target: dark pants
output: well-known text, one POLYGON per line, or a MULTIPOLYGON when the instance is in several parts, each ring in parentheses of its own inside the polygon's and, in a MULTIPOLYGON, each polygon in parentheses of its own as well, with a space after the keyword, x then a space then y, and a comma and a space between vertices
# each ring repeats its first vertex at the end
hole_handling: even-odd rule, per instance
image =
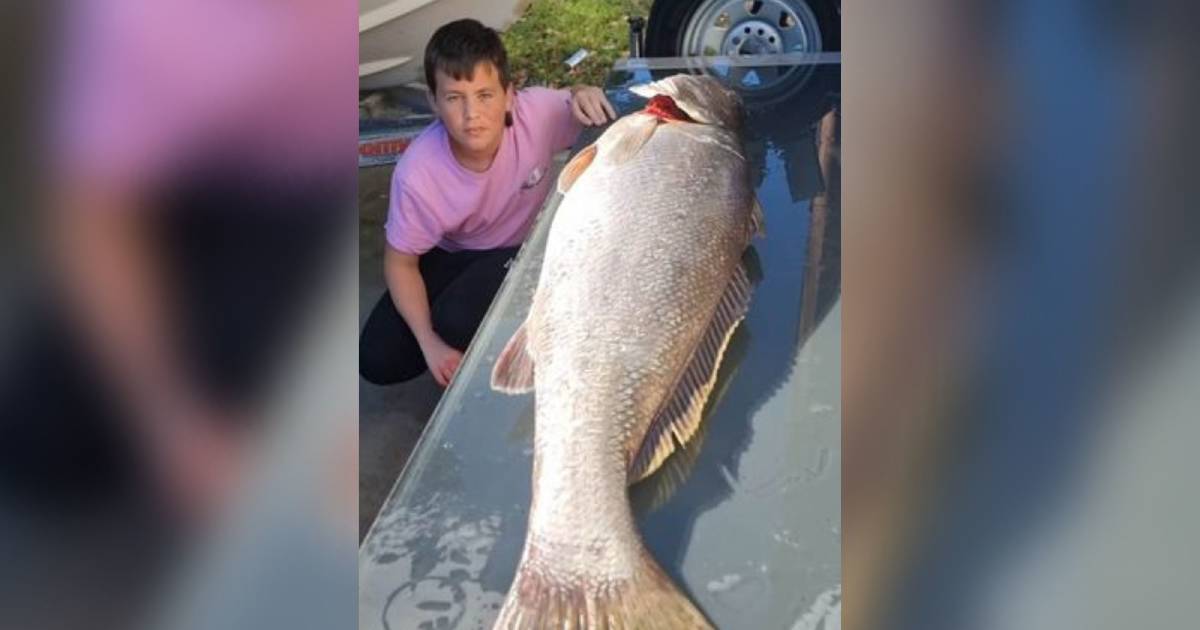
MULTIPOLYGON (((184 181, 163 198, 164 211, 144 217, 151 238, 161 252, 157 265, 168 286, 176 319, 168 325, 178 332, 178 350, 186 371, 203 395, 220 404, 236 408, 259 397, 291 341, 298 313, 303 312, 342 230, 352 229, 354 216, 344 211, 348 189, 314 181, 283 189, 234 175, 219 174, 184 181)), ((128 437, 127 411, 109 389, 104 368, 93 362, 68 305, 54 289, 44 285, 16 298, 14 343, 0 352, 0 495, 67 508, 111 498, 113 492, 137 491, 139 455, 128 437)))
MULTIPOLYGON (((461 351, 465 351, 487 311, 507 272, 508 262, 516 255, 517 247, 491 250, 450 252, 436 248, 420 257, 419 267, 428 295, 434 331, 449 345, 461 351)), ((360 375, 369 382, 382 385, 410 380, 424 373, 427 368, 421 349, 410 328, 395 308, 389 292, 385 292, 373 309, 363 329, 360 340, 360 375)))

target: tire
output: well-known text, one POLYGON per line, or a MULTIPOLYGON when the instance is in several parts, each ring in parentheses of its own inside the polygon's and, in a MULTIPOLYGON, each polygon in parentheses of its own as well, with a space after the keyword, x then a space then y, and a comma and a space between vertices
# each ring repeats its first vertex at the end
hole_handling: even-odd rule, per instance
MULTIPOLYGON (((683 50, 683 40, 687 24, 703 6, 723 0, 658 0, 652 5, 645 33, 645 51, 647 57, 668 57, 685 56, 690 54, 683 50)), ((821 51, 840 51, 840 0, 782 0, 795 7, 801 8, 806 5, 816 19, 820 31, 821 51)))
MULTIPOLYGON (((652 5, 645 35, 646 57, 693 57, 702 53, 695 50, 686 50, 685 40, 691 40, 694 47, 697 32, 709 32, 698 24, 712 20, 713 16, 728 9, 736 21, 732 26, 715 32, 732 36, 738 30, 736 25, 777 15, 784 8, 791 11, 808 26, 803 28, 804 33, 819 29, 819 35, 801 39, 806 45, 816 43, 819 36, 820 51, 814 50, 807 52, 830 52, 840 50, 840 0, 761 0, 758 14, 752 16, 745 12, 739 17, 737 7, 747 7, 750 3, 740 2, 734 7, 730 7, 731 0, 658 0, 652 5), (698 23, 689 31, 689 24, 692 20, 698 23)), ((762 112, 779 108, 794 114, 799 105, 811 105, 818 102, 799 98, 805 90, 817 87, 807 85, 814 78, 823 83, 829 72, 820 72, 813 66, 772 66, 754 70, 759 74, 753 83, 743 81, 739 73, 747 70, 734 68, 724 72, 705 66, 698 66, 693 70, 716 76, 727 84, 738 88, 746 107, 762 112)), ((780 29, 774 33, 783 41, 797 33, 780 29)), ((736 54, 723 49, 716 54, 736 54)))

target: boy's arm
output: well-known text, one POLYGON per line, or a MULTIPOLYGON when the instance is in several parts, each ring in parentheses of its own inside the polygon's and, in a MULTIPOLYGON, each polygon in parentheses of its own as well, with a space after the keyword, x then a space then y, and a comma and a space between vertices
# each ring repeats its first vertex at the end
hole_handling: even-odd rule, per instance
POLYGON ((387 245, 384 258, 385 277, 393 303, 397 311, 408 325, 417 340, 430 371, 439 385, 446 387, 462 359, 462 353, 445 343, 433 329, 428 296, 418 265, 418 256, 401 252, 387 245))
POLYGON ((78 180, 65 182, 53 212, 52 249, 74 315, 88 353, 129 414, 129 427, 171 499, 180 508, 198 517, 218 507, 235 485, 239 454, 236 436, 221 429, 225 416, 238 415, 242 410, 223 409, 207 398, 188 374, 177 346, 176 318, 161 269, 161 257, 147 228, 147 212, 133 187, 78 180))

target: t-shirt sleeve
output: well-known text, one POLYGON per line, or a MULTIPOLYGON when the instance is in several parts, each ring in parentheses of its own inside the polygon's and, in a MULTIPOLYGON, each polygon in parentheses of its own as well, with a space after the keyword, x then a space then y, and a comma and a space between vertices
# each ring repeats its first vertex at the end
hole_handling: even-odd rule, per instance
POLYGON ((148 16, 137 10, 139 3, 135 1, 114 2, 110 8, 104 2, 83 2, 78 12, 69 12, 64 56, 56 71, 51 88, 57 112, 50 133, 54 148, 53 158, 59 167, 78 173, 124 181, 135 178, 151 179, 150 171, 160 171, 183 135, 190 130, 187 119, 175 114, 182 106, 170 81, 171 75, 162 71, 165 44, 151 36, 157 25, 153 23, 153 12, 148 16))
POLYGON ((415 255, 420 255, 430 250, 440 242, 445 232, 434 209, 422 200, 409 181, 405 171, 398 168, 393 176, 387 218, 385 226, 386 240, 391 247, 400 252, 415 255))
POLYGON ((534 119, 547 121, 546 127, 550 134, 551 149, 555 152, 570 148, 574 145, 584 127, 575 117, 571 110, 571 94, 569 90, 563 89, 557 90, 535 87, 526 89, 533 105, 534 119))

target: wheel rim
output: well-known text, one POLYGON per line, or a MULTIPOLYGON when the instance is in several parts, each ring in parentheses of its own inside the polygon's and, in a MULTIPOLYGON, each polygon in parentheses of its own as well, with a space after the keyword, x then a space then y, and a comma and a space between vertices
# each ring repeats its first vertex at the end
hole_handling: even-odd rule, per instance
MULTIPOLYGON (((819 52, 822 48, 819 24, 815 15, 804 0, 708 0, 693 13, 682 34, 681 54, 689 56, 725 56, 734 57, 801 52, 819 52)), ((756 68, 730 67, 727 78, 747 90, 767 90, 790 79, 797 67, 787 66, 756 68)))

